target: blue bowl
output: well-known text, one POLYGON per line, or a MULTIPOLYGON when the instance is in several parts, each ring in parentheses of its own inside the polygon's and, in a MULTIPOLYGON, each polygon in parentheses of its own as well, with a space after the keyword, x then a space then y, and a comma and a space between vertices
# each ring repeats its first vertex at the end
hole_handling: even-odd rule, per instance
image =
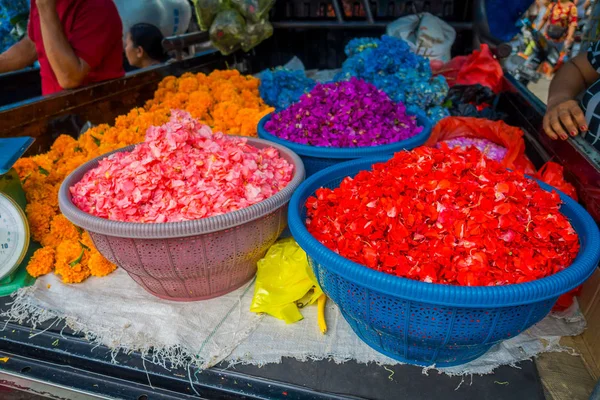
POLYGON ((306 176, 308 177, 319 171, 339 163, 361 158, 372 157, 378 157, 386 155, 392 156, 395 153, 402 150, 409 150, 422 145, 427 141, 431 133, 432 125, 430 121, 421 110, 416 114, 417 120, 417 125, 423 127, 423 130, 417 135, 402 141, 390 144, 370 147, 350 148, 344 148, 322 147, 299 144, 286 140, 280 138, 270 133, 265 129, 265 125, 271 118, 271 114, 267 115, 260 120, 258 126, 258 136, 262 138, 284 146, 293 151, 300 156, 304 164, 306 171, 306 176))
MULTIPOLYGON (((432 284, 398 277, 373 270, 348 260, 325 247, 310 234, 305 226, 306 209, 303 204, 321 187, 336 188, 346 176, 355 176, 359 171, 370 170, 373 164, 388 161, 382 157, 345 162, 316 173, 297 188, 289 204, 288 217, 289 227, 298 244, 306 251, 310 263, 323 290, 338 306, 347 321, 362 340, 377 351, 401 362, 446 367, 462 364, 480 357, 495 344, 519 334, 541 320, 549 313, 559 296, 581 285, 594 271, 600 258, 600 233, 594 220, 578 203, 559 191, 563 204, 560 211, 569 219, 580 238, 580 251, 572 265, 561 272, 545 278, 525 283, 492 287, 469 287, 432 284)), ((549 191, 557 189, 540 182, 542 188, 549 191)))

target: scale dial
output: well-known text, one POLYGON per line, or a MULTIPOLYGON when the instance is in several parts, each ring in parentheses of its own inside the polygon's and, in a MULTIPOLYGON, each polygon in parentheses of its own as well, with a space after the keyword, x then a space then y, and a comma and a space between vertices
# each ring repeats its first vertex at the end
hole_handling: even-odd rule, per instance
POLYGON ((29 247, 30 236, 29 227, 25 213, 12 198, 0 192, 0 279, 7 277, 18 267, 23 260, 29 247))

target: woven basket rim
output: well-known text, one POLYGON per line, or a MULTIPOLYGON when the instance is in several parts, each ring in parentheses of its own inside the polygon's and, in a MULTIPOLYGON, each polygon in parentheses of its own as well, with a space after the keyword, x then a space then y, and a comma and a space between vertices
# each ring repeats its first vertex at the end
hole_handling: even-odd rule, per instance
POLYGON ((311 259, 333 273, 358 285, 387 295, 408 300, 450 306, 473 308, 507 307, 532 303, 555 298, 579 286, 589 278, 598 264, 600 257, 600 234, 597 224, 582 206, 565 194, 547 184, 537 181, 543 189, 549 191, 554 190, 558 192, 563 202, 561 212, 570 220, 580 239, 580 251, 572 265, 557 273, 541 279, 523 283, 489 287, 469 287, 428 283, 394 276, 368 268, 345 258, 328 249, 309 233, 301 217, 306 199, 327 182, 355 174, 359 171, 370 169, 373 164, 387 161, 387 158, 377 157, 345 162, 316 173, 303 182, 293 195, 288 209, 288 225, 293 236, 311 259))
POLYGON ((259 148, 272 147, 278 150, 281 156, 294 165, 294 173, 292 179, 285 188, 269 198, 248 207, 225 214, 192 221, 157 223, 145 223, 114 221, 94 216, 81 210, 73 204, 69 188, 81 180, 88 171, 98 166, 99 161, 117 152, 131 151, 136 145, 128 146, 102 155, 82 165, 75 170, 63 181, 59 190, 59 206, 61 211, 67 219, 77 226, 89 231, 110 236, 134 239, 166 239, 192 236, 212 233, 233 228, 272 213, 289 201, 293 193, 304 179, 305 171, 303 163, 299 156, 287 148, 279 144, 256 138, 228 135, 227 137, 247 138, 248 144, 259 148))
POLYGON ((417 124, 423 128, 421 132, 414 136, 405 140, 389 144, 369 147, 347 148, 321 147, 295 143, 288 140, 282 139, 270 133, 265 128, 265 124, 271 119, 272 114, 265 115, 259 122, 258 127, 258 134, 260 138, 282 145, 290 149, 300 156, 306 156, 322 158, 345 159, 371 157, 375 157, 384 154, 392 154, 399 151, 416 147, 422 145, 428 140, 432 130, 432 123, 422 110, 415 110, 414 116, 416 116, 417 124))

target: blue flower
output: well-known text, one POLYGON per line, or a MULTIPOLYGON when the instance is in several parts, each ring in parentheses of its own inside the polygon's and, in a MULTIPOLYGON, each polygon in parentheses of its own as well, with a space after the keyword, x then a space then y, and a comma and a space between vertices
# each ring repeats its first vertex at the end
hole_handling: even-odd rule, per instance
POLYGON ((306 77, 304 71, 299 70, 293 71, 280 67, 275 69, 264 71, 261 75, 261 81, 259 89, 260 95, 268 105, 275 107, 278 111, 286 108, 290 105, 298 101, 303 94, 307 93, 315 86, 316 82, 306 77))
POLYGON ((384 92, 395 102, 402 102, 409 106, 415 106, 427 112, 432 109, 431 115, 442 116, 441 106, 448 92, 448 84, 443 76, 433 77, 429 62, 429 60, 412 52, 408 44, 403 40, 385 35, 380 38, 361 38, 351 40, 346 47, 345 52, 349 58, 343 63, 341 72, 336 75, 335 81, 345 81, 354 76, 371 83, 384 92))

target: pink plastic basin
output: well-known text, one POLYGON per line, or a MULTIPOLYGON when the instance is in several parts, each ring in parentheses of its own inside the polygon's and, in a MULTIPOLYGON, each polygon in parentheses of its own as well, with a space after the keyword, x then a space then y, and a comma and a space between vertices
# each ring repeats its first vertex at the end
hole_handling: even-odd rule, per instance
MULTIPOLYGON (((304 178, 305 173, 302 161, 295 153, 280 145, 256 138, 248 138, 248 142, 257 148, 272 147, 277 148, 281 156, 295 166, 292 180, 284 189, 268 199, 244 209, 218 216, 192 221, 149 224, 112 221, 83 212, 72 203, 69 188, 79 181, 87 171, 96 167, 99 161, 112 153, 106 154, 88 162, 74 171, 63 181, 59 193, 59 205, 62 213, 74 224, 88 231, 98 251, 111 262, 126 270, 131 277, 147 291, 160 298, 176 301, 194 301, 212 298, 231 292, 248 282, 256 273, 256 264, 287 226, 287 206, 292 194, 304 178)), ((116 151, 131 151, 133 145, 116 151)))

